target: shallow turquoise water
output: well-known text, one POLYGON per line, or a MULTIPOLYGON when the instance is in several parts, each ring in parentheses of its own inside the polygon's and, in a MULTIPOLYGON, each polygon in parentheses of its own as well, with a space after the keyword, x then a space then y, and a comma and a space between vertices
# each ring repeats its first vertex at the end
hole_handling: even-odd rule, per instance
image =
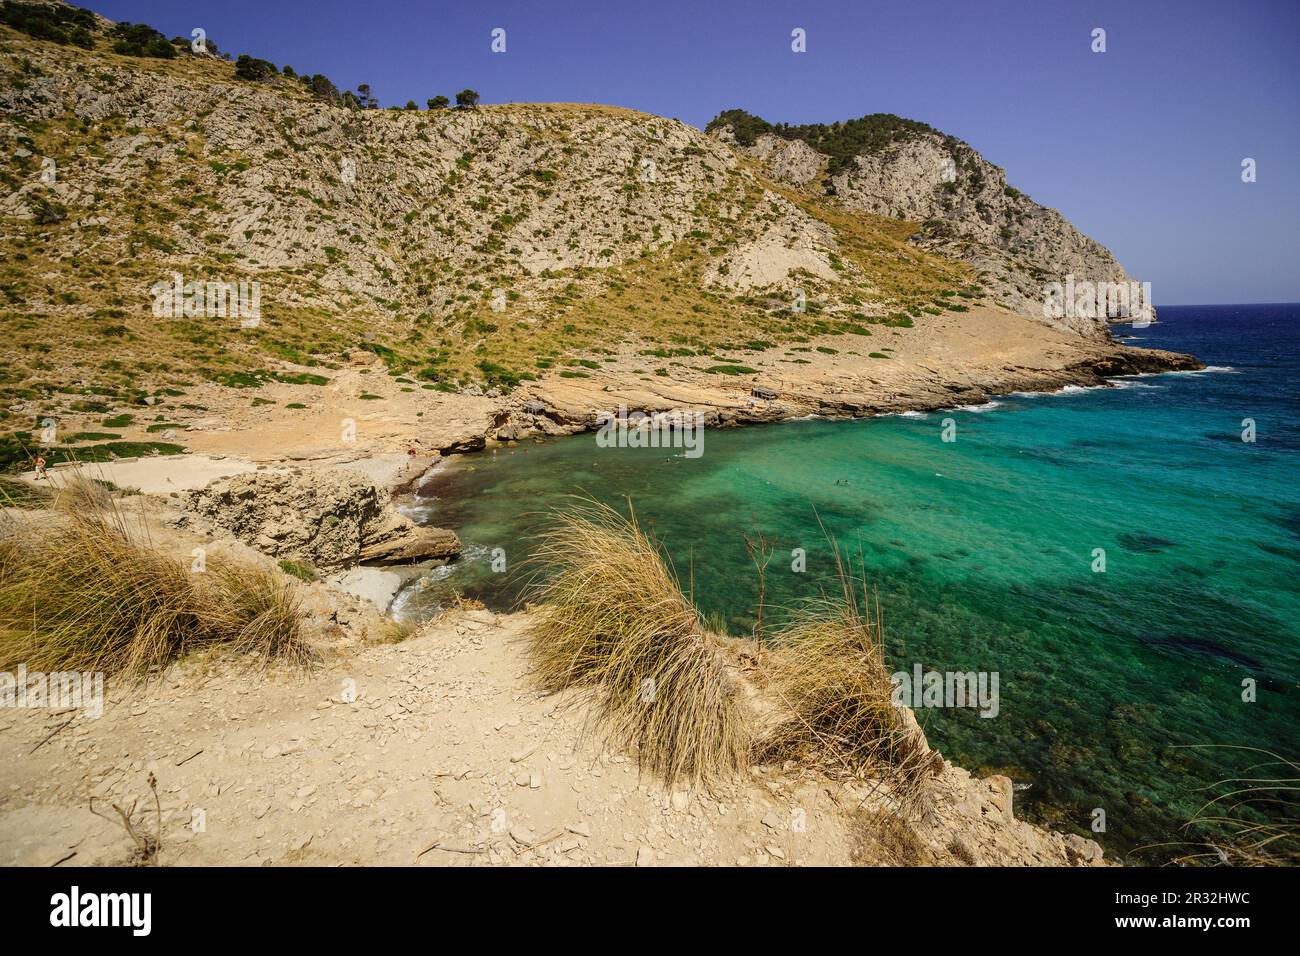
POLYGON ((691 460, 661 449, 599 449, 591 435, 477 456, 453 469, 422 509, 429 520, 459 529, 468 555, 439 586, 402 596, 405 613, 416 617, 450 587, 505 607, 518 598, 519 577, 491 572, 490 550, 501 547, 512 570, 527 556, 529 534, 573 492, 632 504, 663 542, 683 579, 693 567, 696 603, 725 617, 734 633, 750 632, 758 586, 741 535, 757 527, 780 547, 768 576, 769 602, 790 605, 835 586, 827 532, 862 561, 868 579, 879 589, 892 667, 999 673, 1000 714, 985 720, 969 709, 928 709, 919 714, 935 747, 974 772, 1001 769, 1026 788, 1017 794, 1018 813, 1085 833, 1094 807, 1106 811, 1107 832, 1094 835, 1112 852, 1178 839, 1178 828, 1205 800, 1199 789, 1247 765, 1240 753, 1188 746, 1234 744, 1268 748, 1293 757, 1300 720, 1300 483, 1299 308, 1280 306, 1163 309, 1161 325, 1135 333, 1144 344, 1190 351, 1221 371, 1121 379, 1118 388, 1002 398, 995 408, 848 422, 809 421, 706 433, 703 457, 691 460), (806 549, 807 573, 790 571, 792 548, 806 549), (1241 441, 1242 418, 1256 420, 1257 442, 1241 441), (1241 701, 1244 678, 1257 681, 1258 701, 1241 701), (956 424, 956 442, 939 437, 946 417, 956 424), (1096 548, 1105 549, 1106 573, 1092 571, 1096 548))

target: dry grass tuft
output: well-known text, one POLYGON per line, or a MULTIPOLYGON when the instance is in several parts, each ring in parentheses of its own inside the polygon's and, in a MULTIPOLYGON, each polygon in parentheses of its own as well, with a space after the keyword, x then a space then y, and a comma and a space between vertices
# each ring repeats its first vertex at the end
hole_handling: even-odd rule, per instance
POLYGON ((682 777, 695 781, 719 778, 743 769, 752 761, 793 759, 880 781, 898 809, 914 807, 935 760, 915 722, 893 706, 893 687, 885 664, 879 615, 864 610, 852 583, 841 565, 842 596, 808 606, 756 658, 745 643, 705 627, 651 538, 635 522, 607 506, 588 502, 558 517, 532 558, 548 576, 533 588, 539 607, 530 636, 530 655, 536 679, 546 691, 577 689, 593 702, 599 719, 617 742, 635 752, 644 768, 672 782, 682 777))
POLYGON ((48 503, 53 494, 50 490, 41 486, 32 484, 14 476, 0 474, 0 507, 28 508, 42 506, 48 503))
POLYGON ((151 547, 142 524, 135 529, 118 503, 97 483, 73 480, 59 490, 42 522, 14 522, 0 540, 0 669, 12 670, 22 663, 32 670, 80 670, 140 678, 191 650, 217 646, 262 660, 306 661, 309 653, 300 633, 301 614, 290 584, 271 572, 245 565, 210 563, 205 573, 193 573, 187 566, 151 547))
POLYGON ((1210 834, 1194 849, 1176 856, 1175 862, 1181 865, 1294 866, 1300 862, 1300 764, 1272 752, 1250 747, 1220 747, 1258 756, 1256 761, 1238 776, 1220 781, 1206 789, 1215 793, 1184 828, 1190 831, 1202 830, 1210 834))
POLYGON ((858 777, 873 777, 888 783, 888 794, 904 806, 909 805, 927 776, 933 759, 918 729, 892 703, 893 686, 885 663, 880 616, 861 609, 851 588, 844 598, 819 601, 798 612, 779 638, 780 646, 763 661, 769 689, 783 706, 783 717, 764 737, 763 759, 796 759, 839 769, 858 777))
POLYGON ((882 618, 877 595, 858 584, 837 542, 829 537, 841 593, 809 602, 793 616, 790 624, 779 637, 779 646, 765 665, 769 689, 785 708, 785 716, 764 738, 764 757, 787 757, 834 768, 860 778, 875 778, 884 788, 880 795, 891 801, 894 812, 906 815, 919 809, 925 793, 925 781, 936 771, 936 758, 910 711, 894 706, 894 688, 885 659, 882 618))
POLYGON ((718 640, 703 627, 696 610, 681 592, 677 579, 665 564, 655 542, 637 525, 634 513, 629 519, 606 506, 589 502, 558 516, 533 558, 549 572, 544 581, 535 579, 534 593, 541 606, 530 635, 530 660, 539 685, 551 692, 573 688, 595 703, 599 721, 613 740, 637 754, 642 767, 670 781, 708 782, 738 772, 748 765, 750 738, 741 707, 741 689, 718 640))

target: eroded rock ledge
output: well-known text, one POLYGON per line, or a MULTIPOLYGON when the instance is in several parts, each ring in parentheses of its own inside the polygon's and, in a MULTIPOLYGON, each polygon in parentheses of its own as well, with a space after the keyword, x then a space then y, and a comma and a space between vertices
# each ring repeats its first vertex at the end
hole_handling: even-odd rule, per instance
POLYGON ((1013 392, 1051 392, 1070 386, 1105 387, 1110 377, 1204 369, 1204 364, 1192 355, 1161 350, 1107 345, 1078 347, 1078 358, 1055 367, 1008 364, 981 374, 949 374, 930 368, 888 389, 864 387, 846 378, 838 384, 827 376, 779 386, 773 376, 756 376, 766 387, 759 389, 728 387, 685 393, 675 382, 654 388, 611 375, 583 381, 553 381, 532 387, 499 412, 485 434, 472 436, 441 450, 445 456, 482 450, 490 440, 509 442, 536 436, 558 437, 595 430, 602 414, 624 406, 627 412, 651 415, 673 410, 699 412, 707 429, 791 420, 813 415, 836 418, 856 418, 910 411, 930 412, 959 406, 980 404, 1013 392))
POLYGON ((221 479, 185 496, 186 509, 198 520, 221 529, 267 555, 306 561, 319 568, 337 568, 361 563, 393 564, 426 559, 448 559, 461 553, 461 543, 453 530, 418 526, 392 506, 388 493, 361 476, 340 471, 283 470, 249 473, 221 479))

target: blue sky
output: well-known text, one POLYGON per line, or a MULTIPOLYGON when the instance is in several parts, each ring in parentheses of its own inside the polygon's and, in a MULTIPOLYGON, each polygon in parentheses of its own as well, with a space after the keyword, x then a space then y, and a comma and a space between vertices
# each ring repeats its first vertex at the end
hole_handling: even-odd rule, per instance
POLYGON ((1151 281, 1156 304, 1300 301, 1300 3, 1295 0, 1130 0, 1123 2, 1048 0, 834 0, 794 3, 735 0, 424 2, 409 0, 89 0, 85 5, 112 19, 149 23, 171 36, 202 26, 223 49, 327 75, 344 89, 367 81, 385 106, 474 87, 485 101, 602 101, 704 125, 719 110, 739 106, 774 122, 828 122, 876 112, 896 112, 959 136, 1008 171, 1009 181, 1109 247, 1136 277, 1151 281), (792 53, 789 33, 797 26, 807 31, 807 53, 792 53), (506 54, 491 53, 491 30, 506 29, 506 54), (1256 159, 1257 182, 1241 182, 1241 161, 1256 159), (1091 52, 1091 31, 1106 29, 1106 53, 1091 52))

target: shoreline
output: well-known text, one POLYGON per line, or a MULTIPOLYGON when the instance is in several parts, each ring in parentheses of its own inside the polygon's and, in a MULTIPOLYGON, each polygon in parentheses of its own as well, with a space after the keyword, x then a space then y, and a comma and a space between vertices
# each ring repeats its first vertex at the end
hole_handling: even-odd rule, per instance
POLYGON ((1107 342, 1105 346, 1057 368, 1019 366, 1000 370, 1006 374, 968 383, 926 367, 932 376, 919 383, 908 383, 911 390, 881 393, 880 389, 846 392, 843 378, 809 382, 773 389, 776 399, 755 398, 751 391, 761 388, 757 381, 745 388, 720 386, 704 391, 671 381, 659 389, 647 389, 602 377, 583 387, 546 382, 521 390, 514 402, 500 409, 491 428, 479 438, 462 440, 439 449, 443 458, 484 450, 494 441, 501 443, 533 437, 563 437, 597 429, 600 415, 626 408, 627 413, 654 414, 673 411, 704 414, 704 427, 737 427, 814 417, 828 419, 860 419, 915 412, 926 413, 979 406, 1014 393, 1054 393, 1072 385, 1088 388, 1108 386, 1112 379, 1137 375, 1203 371, 1208 367, 1193 355, 1107 342))
MULTIPOLYGON (((1007 383, 1000 389, 986 392, 981 401, 962 405, 927 405, 888 411, 873 410, 856 413, 831 413, 813 412, 772 417, 767 416, 718 418, 711 427, 731 429, 778 425, 796 421, 857 421, 898 417, 922 417, 945 412, 985 413, 1002 406, 997 399, 1010 396, 1041 397, 1064 394, 1075 388, 1085 391, 1123 389, 1115 380, 1177 374, 1194 374, 1217 371, 1219 367, 1206 365, 1193 355, 1144 348, 1141 363, 1162 362, 1170 366, 1152 370, 1130 371, 1103 376, 1092 369, 1064 377, 1052 387, 1032 388, 1016 387, 1016 383, 1007 383)), ((422 501, 454 501, 463 496, 448 493, 463 469, 470 466, 480 453, 511 447, 528 440, 544 444, 594 433, 598 427, 593 410, 591 420, 563 434, 545 435, 535 432, 517 439, 501 440, 486 437, 482 447, 441 456, 415 480, 389 489, 395 500, 401 495, 405 500, 399 506, 422 501)), ((463 527, 437 518, 421 520, 413 518, 419 525, 449 527, 459 535, 463 527)), ((496 613, 515 613, 523 609, 509 604, 494 605, 490 602, 486 605, 496 613)), ((462 558, 458 556, 449 565, 452 575, 462 558)), ((393 601, 406 589, 404 584, 394 592, 393 601)), ((648 413, 657 409, 642 409, 648 413)))
MULTIPOLYGON (((1087 390, 1117 388, 1116 379, 1216 371, 1190 354, 1121 346, 1107 357, 1103 368, 1082 364, 1057 375, 1039 375, 997 383, 972 395, 949 396, 949 402, 918 397, 916 401, 898 401, 884 405, 823 400, 820 408, 809 409, 802 400, 782 401, 780 396, 764 405, 747 406, 743 395, 733 407, 683 406, 672 409, 648 404, 639 407, 627 406, 627 412, 651 414, 674 410, 705 414, 704 427, 739 428, 806 420, 843 421, 923 415, 947 411, 982 412, 997 404, 997 398, 1018 395, 1055 395, 1075 386, 1087 390), (1116 358, 1132 363, 1116 371, 1116 358)), ((450 478, 458 461, 523 440, 564 438, 597 431, 602 408, 590 408, 583 414, 548 404, 532 390, 512 407, 502 407, 497 416, 507 415, 535 403, 545 405, 545 411, 527 413, 537 417, 544 416, 561 429, 554 432, 535 427, 506 438, 494 437, 495 427, 481 436, 482 443, 467 438, 439 450, 439 456, 419 478, 389 486, 390 493, 424 497, 418 490, 434 480, 450 478)))

